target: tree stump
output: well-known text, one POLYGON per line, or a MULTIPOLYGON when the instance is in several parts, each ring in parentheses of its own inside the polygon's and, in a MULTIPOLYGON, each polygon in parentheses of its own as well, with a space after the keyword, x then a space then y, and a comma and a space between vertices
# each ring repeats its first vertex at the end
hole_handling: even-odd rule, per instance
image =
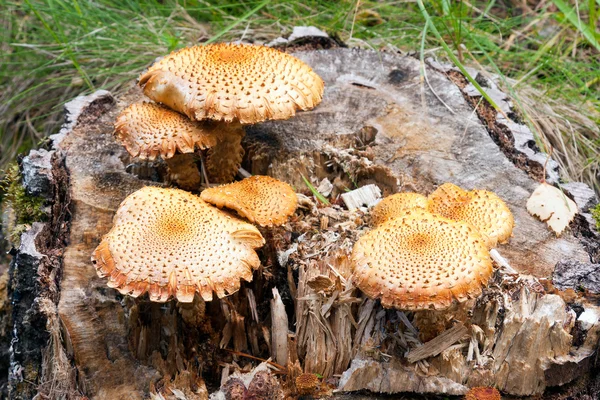
MULTIPOLYGON (((300 113, 288 121, 272 121, 248 128, 243 167, 253 174, 267 174, 288 182, 303 196, 298 214, 285 227, 262 231, 268 243, 259 253, 263 265, 240 291, 228 298, 189 305, 151 303, 146 296, 136 299, 120 295, 97 276, 89 256, 110 227, 116 208, 127 195, 146 185, 164 185, 164 165, 135 162, 113 138, 113 123, 120 110, 143 97, 137 86, 116 100, 104 90, 68 103, 66 124, 47 150, 34 151, 21 163, 27 191, 47 198, 49 221, 35 224, 24 234, 11 262, 9 289, 12 307, 9 389, 11 398, 26 399, 40 393, 51 398, 144 399, 151 393, 168 398, 206 399, 222 385, 236 366, 248 370, 260 360, 271 357, 276 336, 278 364, 287 336, 287 374, 278 375, 281 393, 294 394, 293 378, 302 372, 317 373, 342 392, 361 390, 390 393, 409 392, 461 395, 473 386, 495 386, 508 395, 529 396, 573 382, 589 382, 597 357, 600 309, 595 304, 600 273, 597 237, 587 211, 596 198, 583 184, 562 185, 578 204, 581 211, 566 233, 557 238, 543 223, 528 214, 524 204, 542 178, 546 156, 537 151, 533 136, 510 109, 510 103, 491 80, 480 74, 476 77, 504 108, 500 114, 476 96, 462 74, 433 62, 426 66, 427 83, 421 79, 419 60, 391 53, 339 48, 295 53, 324 79, 326 86, 323 102, 314 110, 300 113), (416 191, 427 194, 444 182, 495 192, 507 202, 516 219, 513 238, 497 248, 513 270, 498 266, 493 280, 480 298, 446 313, 408 313, 383 309, 378 302, 363 297, 349 279, 350 268, 347 257, 356 239, 367 230, 368 214, 341 205, 317 206, 304 182, 305 177, 316 186, 330 184, 331 196, 374 183, 386 195, 399 191, 416 191), (287 313, 288 331, 273 323, 271 312, 287 313), (426 337, 428 328, 435 326, 438 332, 426 337)), ((563 393, 597 393, 596 389, 570 385, 563 393)), ((557 169, 550 161, 546 181, 557 182, 557 169)))

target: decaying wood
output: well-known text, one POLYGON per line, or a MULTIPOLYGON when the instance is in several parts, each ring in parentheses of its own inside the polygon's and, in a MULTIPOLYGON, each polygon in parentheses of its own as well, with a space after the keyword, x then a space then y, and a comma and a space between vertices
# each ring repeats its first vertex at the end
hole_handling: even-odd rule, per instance
POLYGON ((409 363, 414 363, 420 360, 435 356, 441 353, 467 334, 468 330, 463 324, 458 324, 453 327, 443 332, 428 342, 419 347, 409 351, 406 357, 409 363))
POLYGON ((288 320, 286 311, 278 291, 276 288, 273 288, 273 298, 271 301, 271 350, 273 358, 281 365, 286 365, 288 360, 288 320))
MULTIPOLYGON (((259 252, 263 266, 239 292, 225 299, 188 305, 150 303, 147 298, 130 299, 107 287, 90 262, 90 254, 111 226, 115 209, 127 195, 145 185, 167 185, 166 176, 155 165, 145 164, 143 173, 131 173, 132 158, 111 136, 114 118, 123 107, 142 98, 135 87, 116 102, 106 91, 75 100, 63 132, 52 138, 51 158, 65 161, 51 166, 51 171, 69 175, 69 199, 56 197, 51 225, 32 227, 12 261, 12 295, 25 288, 27 296, 13 311, 15 348, 10 355, 12 391, 27 399, 36 389, 48 396, 52 390, 100 399, 163 397, 170 400, 179 397, 205 399, 209 391, 225 397, 224 390, 259 391, 259 386, 271 388, 274 396, 292 395, 290 382, 300 371, 317 373, 340 391, 366 390, 391 393, 406 391, 461 395, 471 386, 495 386, 508 395, 540 395, 548 387, 566 384, 589 372, 596 362, 600 309, 590 301, 597 281, 576 273, 576 269, 598 270, 596 238, 586 213, 592 201, 586 191, 573 187, 575 201, 587 202, 582 214, 559 239, 525 211, 526 199, 536 186, 535 165, 544 157, 524 145, 524 136, 515 136, 512 160, 532 159, 525 172, 507 158, 465 101, 467 87, 457 88, 441 71, 427 70, 432 91, 421 86, 418 60, 393 54, 358 50, 338 49, 298 53, 327 83, 322 105, 286 121, 273 121, 248 128, 242 167, 253 174, 267 174, 291 183, 300 194, 298 212, 284 227, 263 232, 269 243, 259 252), (436 320, 430 315, 383 309, 378 301, 365 298, 351 281, 348 257, 356 240, 370 227, 366 207, 349 210, 340 195, 373 184, 384 196, 399 191, 417 191, 426 194, 447 180, 463 187, 493 190, 506 200, 515 216, 516 228, 508 244, 499 245, 495 276, 480 298, 464 306, 460 315, 446 315, 436 320), (329 196, 329 207, 313 201, 302 176, 329 196), (559 289, 584 285, 589 291, 566 296, 548 283, 553 274, 559 289), (273 354, 278 374, 266 374, 267 363, 253 370, 257 359, 266 360, 273 354), (65 240, 46 247, 48 232, 62 232, 65 240), (451 336, 424 339, 427 330, 451 336), (32 315, 30 326, 22 322, 32 315)), ((518 122, 504 120, 502 132, 508 135, 518 122)))

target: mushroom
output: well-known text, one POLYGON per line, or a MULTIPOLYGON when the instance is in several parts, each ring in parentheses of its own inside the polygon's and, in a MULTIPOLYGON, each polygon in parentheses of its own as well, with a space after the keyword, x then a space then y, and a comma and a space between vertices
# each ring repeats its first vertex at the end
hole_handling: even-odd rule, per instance
POLYGON ((371 211, 371 218, 372 225, 376 226, 402 213, 406 210, 418 208, 423 209, 427 209, 427 197, 417 193, 408 192, 404 192, 391 195, 381 200, 371 211))
POLYGON ((501 396, 499 391, 495 388, 491 387, 473 387, 464 395, 464 400, 501 400, 501 396))
POLYGON ((456 185, 449 183, 445 183, 428 196, 428 211, 435 213, 456 221, 463 221, 471 224, 478 229, 490 249, 495 247, 498 242, 503 243, 507 241, 511 235, 514 225, 514 219, 505 202, 494 193, 484 190, 465 191, 456 185))
POLYGON ((297 110, 309 110, 319 104, 322 98, 324 84, 321 78, 306 64, 292 56, 269 47, 243 44, 226 44, 222 43, 185 48, 170 54, 150 67, 139 79, 139 83, 148 97, 186 115, 192 120, 215 120, 231 126, 227 134, 221 135, 218 145, 212 148, 207 161, 207 168, 211 172, 211 178, 223 183, 231 181, 239 168, 243 151, 241 140, 244 134, 241 124, 252 124, 271 119, 277 120, 291 118, 297 110))
POLYGON ((479 295, 492 274, 492 263, 483 239, 477 230, 469 224, 450 220, 421 209, 406 210, 402 215, 384 222, 360 238, 352 250, 353 280, 364 293, 371 298, 380 298, 383 306, 406 310, 446 309, 456 300, 460 302, 479 295))
POLYGON ((181 302, 191 303, 197 291, 206 302, 212 300, 214 291, 219 299, 240 289, 240 278, 251 282, 253 270, 259 268, 260 262, 255 250, 266 243, 257 228, 206 203, 197 196, 181 190, 152 187, 145 187, 128 196, 120 205, 115 215, 113 227, 104 237, 92 256, 92 261, 100 277, 108 277, 108 285, 124 294, 136 297, 148 291, 151 301, 164 302, 174 296, 181 302))
POLYGON ((123 145, 132 157, 138 157, 143 160, 154 160, 159 156, 165 160, 171 173, 171 177, 182 188, 190 190, 197 189, 201 180, 199 172, 196 166, 193 153, 198 149, 214 148, 217 144, 217 137, 222 133, 217 131, 216 123, 191 121, 186 117, 162 105, 146 102, 132 104, 123 110, 116 119, 115 126, 115 134, 117 141, 123 145))
POLYGON ((311 373, 302 373, 295 379, 295 383, 298 394, 302 395, 306 395, 314 392, 319 384, 319 378, 315 374, 311 373))
POLYGON ((235 210, 238 214, 252 222, 262 226, 282 225, 296 210, 298 200, 295 193, 290 185, 271 177, 257 175, 245 179, 241 181, 216 187, 205 189, 200 195, 203 200, 220 208, 224 207, 235 210))

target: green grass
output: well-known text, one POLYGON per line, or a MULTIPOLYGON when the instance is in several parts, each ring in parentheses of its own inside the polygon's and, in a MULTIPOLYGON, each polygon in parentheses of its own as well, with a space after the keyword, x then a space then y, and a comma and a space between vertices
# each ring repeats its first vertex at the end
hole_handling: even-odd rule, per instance
POLYGON ((0 167, 47 135, 56 132, 61 122, 61 106, 76 95, 102 88, 117 92, 126 88, 155 57, 184 46, 210 41, 249 40, 264 42, 291 31, 293 25, 312 25, 338 35, 350 45, 369 48, 421 52, 424 59, 431 56, 463 66, 482 68, 500 76, 505 90, 512 95, 521 114, 539 138, 540 145, 552 151, 562 165, 567 179, 582 180, 599 189, 600 154, 600 77, 599 18, 600 0, 554 0, 538 3, 538 9, 525 8, 528 2, 514 1, 358 1, 272 0, 238 1, 130 1, 32 0, 20 1, 0 0, 2 15, 2 41, 0 45, 0 167))

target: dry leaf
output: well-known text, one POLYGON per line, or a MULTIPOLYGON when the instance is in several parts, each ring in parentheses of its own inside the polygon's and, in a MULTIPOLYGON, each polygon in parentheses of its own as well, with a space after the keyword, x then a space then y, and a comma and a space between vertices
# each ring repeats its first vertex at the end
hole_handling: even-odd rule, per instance
POLYGON ((577 205, 563 193, 558 189, 546 183, 542 183, 535 190, 527 202, 527 209, 529 213, 540 218, 542 221, 546 222, 551 229, 558 235, 562 233, 566 227, 573 219, 577 211, 577 205))

